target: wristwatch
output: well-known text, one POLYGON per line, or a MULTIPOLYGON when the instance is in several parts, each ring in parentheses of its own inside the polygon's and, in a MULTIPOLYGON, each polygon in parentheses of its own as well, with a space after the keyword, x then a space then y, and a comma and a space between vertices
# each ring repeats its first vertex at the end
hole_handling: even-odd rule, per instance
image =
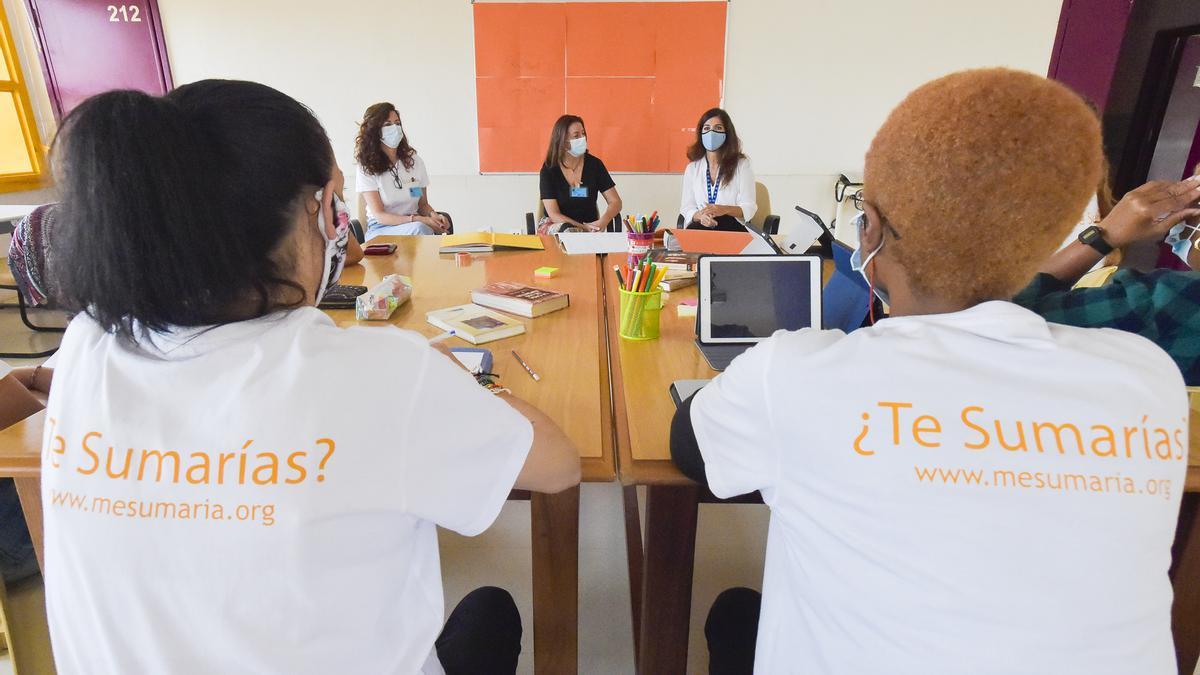
POLYGON ((1104 240, 1104 231, 1099 227, 1094 225, 1086 228, 1079 234, 1078 239, 1081 243, 1091 246, 1102 255, 1107 255, 1115 249, 1104 240))

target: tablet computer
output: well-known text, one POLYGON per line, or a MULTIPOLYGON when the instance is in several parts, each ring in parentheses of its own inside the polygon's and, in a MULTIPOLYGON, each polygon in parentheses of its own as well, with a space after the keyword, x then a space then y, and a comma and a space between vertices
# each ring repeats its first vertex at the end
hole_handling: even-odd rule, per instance
POLYGON ((699 295, 697 313, 697 345, 715 370, 721 370, 737 355, 757 343, 770 337, 775 331, 822 327, 821 260, 814 256, 737 255, 733 256, 701 256, 698 265, 699 295))

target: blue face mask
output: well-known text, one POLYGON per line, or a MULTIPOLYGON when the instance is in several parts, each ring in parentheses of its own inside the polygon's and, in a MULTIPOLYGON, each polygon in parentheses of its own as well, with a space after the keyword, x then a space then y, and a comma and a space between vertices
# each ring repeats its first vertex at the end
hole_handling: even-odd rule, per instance
POLYGON ((1200 226, 1194 226, 1184 223, 1180 223, 1172 227, 1164 241, 1171 247, 1173 253, 1183 261, 1186 265, 1190 266, 1188 257, 1191 251, 1196 244, 1190 239, 1200 230, 1200 226))
POLYGON ((727 136, 725 132, 711 131, 702 133, 701 137, 702 143, 706 150, 713 152, 723 146, 727 136))
POLYGON ((883 247, 883 241, 863 259, 861 245, 861 235, 866 226, 865 214, 860 213, 855 218, 855 225, 860 235, 860 242, 850 256, 849 263, 852 269, 860 273, 879 299, 886 304, 890 304, 887 291, 874 285, 870 277, 867 273, 867 266, 883 247))

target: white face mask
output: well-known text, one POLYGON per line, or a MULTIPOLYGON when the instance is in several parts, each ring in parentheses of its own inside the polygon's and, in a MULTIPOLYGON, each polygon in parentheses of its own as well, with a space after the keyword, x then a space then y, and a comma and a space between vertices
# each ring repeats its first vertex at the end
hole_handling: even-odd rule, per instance
POLYGON ((583 156, 587 151, 587 141, 586 137, 579 137, 581 138, 570 139, 568 151, 572 156, 577 157, 583 156))
POLYGON ((381 137, 384 144, 391 148, 396 148, 401 142, 404 136, 403 130, 400 124, 387 124, 382 129, 381 137))
POLYGON ((1164 241, 1167 245, 1171 247, 1172 252, 1190 267, 1189 256, 1193 248, 1199 245, 1191 240, 1200 229, 1200 226, 1191 226, 1184 221, 1172 227, 1164 241))
POLYGON ((327 235, 323 204, 323 190, 318 190, 315 194, 318 205, 317 227, 325 244, 321 282, 316 295, 316 304, 320 303, 324 295, 339 279, 344 266, 348 243, 350 216, 348 209, 341 199, 334 195, 332 201, 335 235, 331 240, 327 235))

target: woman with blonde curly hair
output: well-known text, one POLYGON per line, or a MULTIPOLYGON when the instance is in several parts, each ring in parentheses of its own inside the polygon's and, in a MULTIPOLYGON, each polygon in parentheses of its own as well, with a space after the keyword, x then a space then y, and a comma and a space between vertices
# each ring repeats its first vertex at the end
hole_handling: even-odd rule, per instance
POLYGON ((1174 673, 1175 661, 1170 625, 1172 592, 1167 572, 1186 465, 1187 399, 1179 372, 1164 352, 1137 334, 1055 325, 1008 301, 1062 242, 1094 193, 1101 171, 1099 124, 1076 94, 1041 77, 1004 68, 955 73, 917 88, 889 115, 866 154, 859 266, 878 294, 888 297, 892 316, 851 334, 813 329, 778 333, 745 353, 678 409, 672 428, 672 454, 680 469, 722 498, 757 491, 772 509, 762 593, 735 588, 717 597, 706 626, 711 672, 902 673, 1174 673))

